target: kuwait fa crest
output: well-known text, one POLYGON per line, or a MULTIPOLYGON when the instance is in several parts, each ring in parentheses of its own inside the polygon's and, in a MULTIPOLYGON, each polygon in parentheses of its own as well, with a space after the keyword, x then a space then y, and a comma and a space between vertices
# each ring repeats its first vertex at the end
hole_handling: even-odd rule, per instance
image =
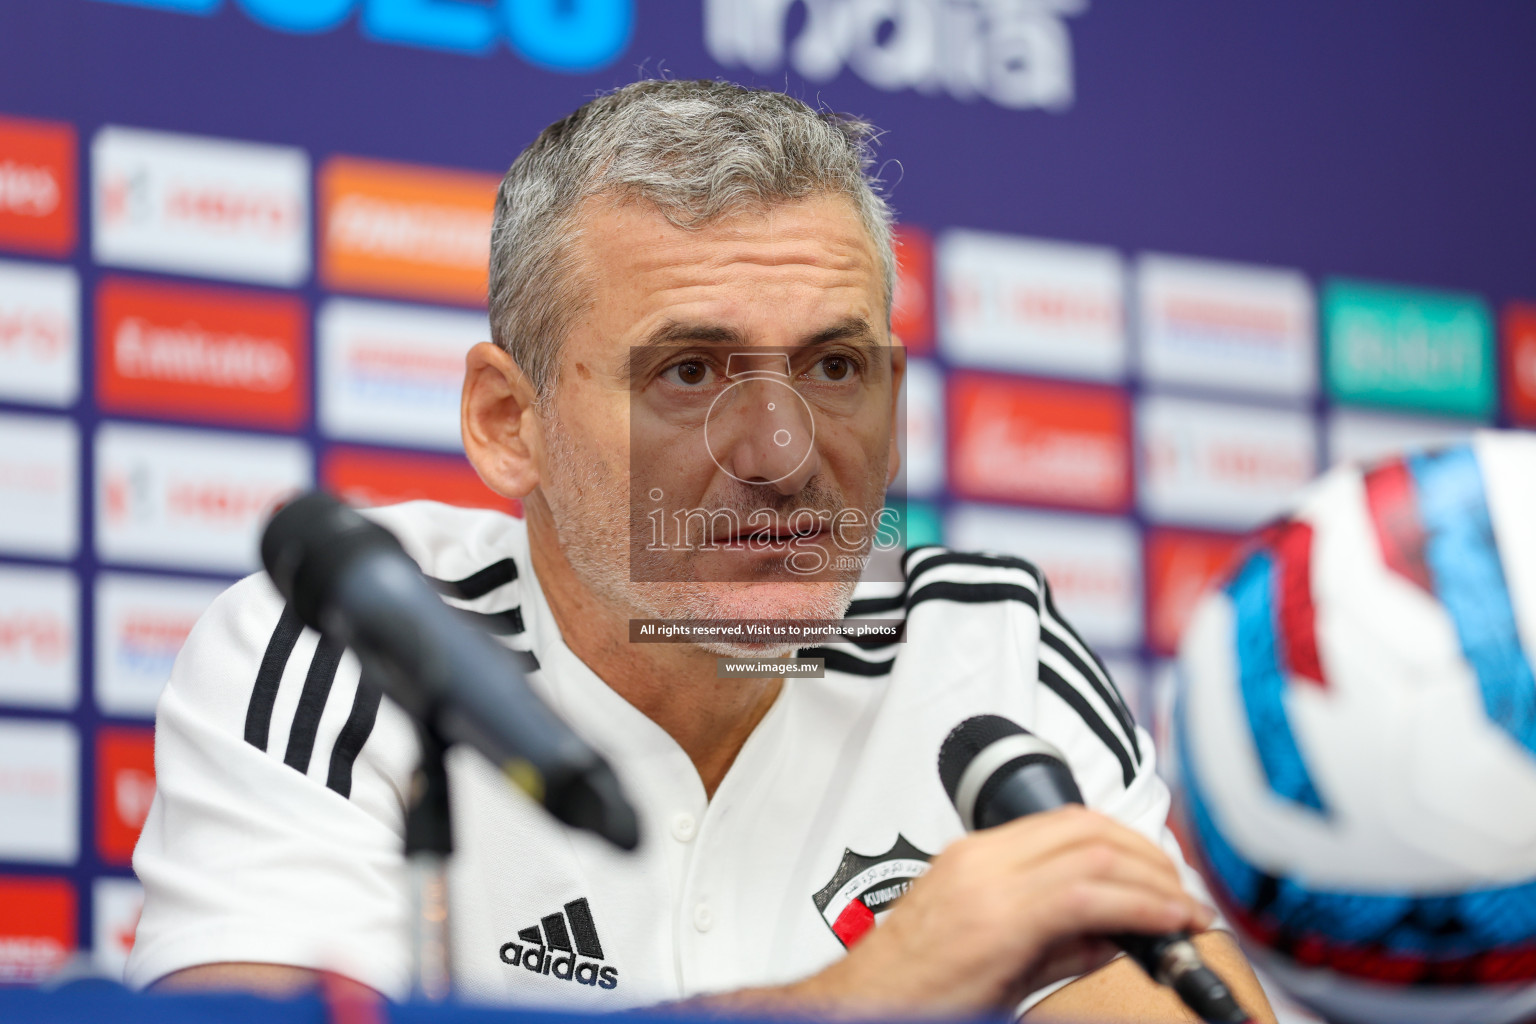
POLYGON ((930 857, 899 834, 893 846, 884 853, 872 856, 859 854, 845 848, 841 862, 831 880, 813 896, 813 903, 844 948, 851 948, 876 922, 877 916, 888 910, 916 879, 928 870, 930 857))

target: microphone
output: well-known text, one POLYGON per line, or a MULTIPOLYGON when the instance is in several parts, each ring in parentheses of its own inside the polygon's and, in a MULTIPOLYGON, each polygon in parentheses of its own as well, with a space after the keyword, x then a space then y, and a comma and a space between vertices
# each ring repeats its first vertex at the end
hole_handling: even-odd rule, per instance
POLYGON ((596 833, 626 851, 638 846, 638 820, 609 764, 532 693, 512 652, 466 622, 434 593, 393 534, 329 494, 316 490, 289 503, 272 517, 261 538, 261 557, 268 574, 304 624, 348 646, 360 660, 366 677, 445 743, 466 743, 500 766, 508 779, 566 824, 596 833))
MULTIPOLYGON (((941 746, 938 764, 940 779, 968 832, 997 826, 1027 815, 1084 802, 1061 750, 1000 715, 979 715, 964 720, 951 731, 941 746)), ((1175 990, 1187 1006, 1203 1020, 1215 1024, 1249 1024, 1250 1020, 1219 976, 1204 965, 1187 931, 1156 935, 1122 933, 1108 936, 1156 981, 1175 990)))

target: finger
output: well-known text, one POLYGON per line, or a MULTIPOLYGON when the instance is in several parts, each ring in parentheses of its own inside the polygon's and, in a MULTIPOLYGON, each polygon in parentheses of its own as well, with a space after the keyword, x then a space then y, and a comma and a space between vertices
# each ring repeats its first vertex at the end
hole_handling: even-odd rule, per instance
POLYGON ((1077 847, 1066 847, 1048 860, 995 877, 992 890, 993 898, 1003 903, 1002 912, 1007 917, 1023 919, 1037 915, 1042 901, 1069 899, 1074 890, 1088 886, 1105 885, 1140 893, 1146 900, 1178 908, 1179 922, 1168 927, 1193 927, 1203 930, 1212 918, 1210 910, 1184 889, 1177 875, 1111 844, 1092 843, 1077 847))
POLYGON ((1110 934, 1125 931, 1153 934, 1184 929, 1201 930, 1205 908, 1187 896, 1172 900, 1142 887, 1101 879, 1082 879, 1048 893, 1039 909, 1044 925, 1059 937, 1075 934, 1110 934))
POLYGON ((1081 807, 1071 807, 1031 816, 976 834, 976 839, 983 839, 992 855, 1009 860, 1015 868, 1032 868, 1073 849, 1080 849, 1093 845, 1107 845, 1166 874, 1172 884, 1178 885, 1178 871, 1165 851, 1144 836, 1105 816, 1081 807))
MULTIPOLYGON (((1063 850, 1057 858, 1086 877, 1099 879, 1142 888, 1171 900, 1186 899, 1194 906, 1198 902, 1184 889, 1183 882, 1177 871, 1168 863, 1151 860, 1134 851, 1127 851, 1123 846, 1101 841, 1097 841, 1063 850)), ((1034 870, 1042 870, 1046 865, 1037 865, 1034 870)))

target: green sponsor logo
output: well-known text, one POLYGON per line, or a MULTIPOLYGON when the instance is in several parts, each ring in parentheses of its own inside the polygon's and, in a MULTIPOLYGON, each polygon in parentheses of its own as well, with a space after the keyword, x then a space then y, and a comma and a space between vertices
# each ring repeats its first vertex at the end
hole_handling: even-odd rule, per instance
POLYGON ((1495 405, 1495 372, 1491 319, 1486 305, 1476 297, 1463 294, 1402 289, 1340 281, 1328 283, 1323 302, 1326 370, 1329 392, 1337 400, 1477 417, 1489 417, 1495 405))

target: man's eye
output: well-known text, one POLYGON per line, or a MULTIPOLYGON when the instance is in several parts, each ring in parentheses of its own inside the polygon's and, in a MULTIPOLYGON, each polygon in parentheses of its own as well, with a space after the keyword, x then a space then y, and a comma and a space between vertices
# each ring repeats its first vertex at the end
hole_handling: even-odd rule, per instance
POLYGON ((688 387, 696 387, 707 382, 710 375, 710 369, 705 362, 694 360, 689 360, 674 365, 664 372, 663 376, 672 378, 673 382, 688 387))
POLYGON ((851 359, 841 356, 829 356, 819 360, 816 366, 819 371, 816 375, 825 380, 832 381, 842 381, 850 378, 855 372, 855 367, 851 359))

